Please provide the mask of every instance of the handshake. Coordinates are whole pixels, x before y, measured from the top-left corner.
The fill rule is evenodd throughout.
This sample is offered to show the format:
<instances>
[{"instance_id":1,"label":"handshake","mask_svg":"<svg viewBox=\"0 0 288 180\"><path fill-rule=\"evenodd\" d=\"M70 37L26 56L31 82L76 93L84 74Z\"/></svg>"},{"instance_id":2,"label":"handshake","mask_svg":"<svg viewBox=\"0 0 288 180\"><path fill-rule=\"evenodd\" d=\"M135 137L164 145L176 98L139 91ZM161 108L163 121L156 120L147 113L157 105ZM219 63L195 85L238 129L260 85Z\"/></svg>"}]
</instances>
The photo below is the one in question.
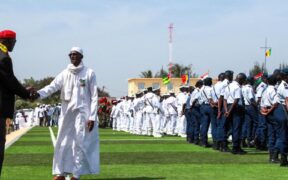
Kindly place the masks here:
<instances>
[{"instance_id":1,"label":"handshake","mask_svg":"<svg viewBox=\"0 0 288 180\"><path fill-rule=\"evenodd\" d=\"M34 89L36 88L31 87L27 87L26 90L29 91L30 96L29 97L30 100L33 101L39 98L40 97L39 93Z\"/></svg>"}]
</instances>

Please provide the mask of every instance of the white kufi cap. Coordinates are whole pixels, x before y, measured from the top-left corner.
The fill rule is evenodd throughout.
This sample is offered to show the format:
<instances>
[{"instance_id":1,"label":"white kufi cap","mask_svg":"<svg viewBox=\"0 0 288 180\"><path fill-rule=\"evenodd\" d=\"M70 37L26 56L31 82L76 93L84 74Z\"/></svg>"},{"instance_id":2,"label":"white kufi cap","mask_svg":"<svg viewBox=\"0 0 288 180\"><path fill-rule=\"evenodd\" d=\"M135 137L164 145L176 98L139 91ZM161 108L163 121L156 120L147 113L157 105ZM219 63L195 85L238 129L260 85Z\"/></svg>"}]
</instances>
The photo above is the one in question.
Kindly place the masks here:
<instances>
[{"instance_id":1,"label":"white kufi cap","mask_svg":"<svg viewBox=\"0 0 288 180\"><path fill-rule=\"evenodd\" d=\"M81 54L82 55L83 55L83 51L82 48L78 47L72 47L70 51L70 52L75 51Z\"/></svg>"}]
</instances>

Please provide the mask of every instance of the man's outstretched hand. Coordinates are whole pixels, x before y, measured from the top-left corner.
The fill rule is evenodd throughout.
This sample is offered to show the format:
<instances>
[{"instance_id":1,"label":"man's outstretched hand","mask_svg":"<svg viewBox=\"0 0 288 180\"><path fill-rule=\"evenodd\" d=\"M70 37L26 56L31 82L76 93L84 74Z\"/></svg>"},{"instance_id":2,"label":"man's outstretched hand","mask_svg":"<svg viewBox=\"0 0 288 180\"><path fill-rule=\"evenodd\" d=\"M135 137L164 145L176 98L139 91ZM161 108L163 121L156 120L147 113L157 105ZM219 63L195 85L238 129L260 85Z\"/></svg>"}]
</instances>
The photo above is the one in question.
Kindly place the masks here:
<instances>
[{"instance_id":1,"label":"man's outstretched hand","mask_svg":"<svg viewBox=\"0 0 288 180\"><path fill-rule=\"evenodd\" d=\"M28 87L26 88L30 93L29 99L32 101L33 101L39 98L40 95L38 94L35 88L31 87Z\"/></svg>"}]
</instances>

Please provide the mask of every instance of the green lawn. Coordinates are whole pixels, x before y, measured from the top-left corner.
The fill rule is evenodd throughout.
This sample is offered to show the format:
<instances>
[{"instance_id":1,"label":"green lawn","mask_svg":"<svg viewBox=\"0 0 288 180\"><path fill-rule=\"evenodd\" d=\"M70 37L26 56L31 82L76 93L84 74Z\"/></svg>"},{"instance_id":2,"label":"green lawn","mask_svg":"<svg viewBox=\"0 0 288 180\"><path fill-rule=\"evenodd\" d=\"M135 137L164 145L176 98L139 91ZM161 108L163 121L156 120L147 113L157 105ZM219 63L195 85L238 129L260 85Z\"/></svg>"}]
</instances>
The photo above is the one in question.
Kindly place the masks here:
<instances>
[{"instance_id":1,"label":"green lawn","mask_svg":"<svg viewBox=\"0 0 288 180\"><path fill-rule=\"evenodd\" d=\"M222 153L186 143L183 138L175 137L166 137L159 139L155 139L151 137L137 136L122 132L116 132L109 129L100 129L101 171L100 175L87 175L81 179L113 179L115 180L134 179L138 180L177 179L181 180L186 179L227 179L231 180L240 179L288 179L288 168L282 168L277 165L267 163L268 154L250 149L248 155L234 155L227 153ZM39 128L34 128L21 138L6 151L4 165L1 179L18 180L48 180L52 179L52 166L53 148L48 128ZM54 128L53 130L56 135L58 129Z\"/></svg>"}]
</instances>

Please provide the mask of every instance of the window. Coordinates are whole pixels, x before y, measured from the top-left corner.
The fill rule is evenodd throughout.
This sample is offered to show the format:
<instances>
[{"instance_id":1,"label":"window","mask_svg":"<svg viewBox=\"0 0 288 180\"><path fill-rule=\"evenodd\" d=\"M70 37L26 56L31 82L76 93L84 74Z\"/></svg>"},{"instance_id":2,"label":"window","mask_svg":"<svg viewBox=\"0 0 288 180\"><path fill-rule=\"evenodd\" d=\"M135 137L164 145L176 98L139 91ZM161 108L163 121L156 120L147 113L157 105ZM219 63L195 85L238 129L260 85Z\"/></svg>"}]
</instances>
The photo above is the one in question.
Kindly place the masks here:
<instances>
[{"instance_id":1,"label":"window","mask_svg":"<svg viewBox=\"0 0 288 180\"><path fill-rule=\"evenodd\" d=\"M160 88L160 84L158 83L153 83L152 86L153 89Z\"/></svg>"},{"instance_id":2,"label":"window","mask_svg":"<svg viewBox=\"0 0 288 180\"><path fill-rule=\"evenodd\" d=\"M143 90L145 87L145 83L138 83L138 90Z\"/></svg>"},{"instance_id":3,"label":"window","mask_svg":"<svg viewBox=\"0 0 288 180\"><path fill-rule=\"evenodd\" d=\"M170 90L168 91L173 90L173 83L169 83L168 85L167 83L167 89Z\"/></svg>"}]
</instances>

